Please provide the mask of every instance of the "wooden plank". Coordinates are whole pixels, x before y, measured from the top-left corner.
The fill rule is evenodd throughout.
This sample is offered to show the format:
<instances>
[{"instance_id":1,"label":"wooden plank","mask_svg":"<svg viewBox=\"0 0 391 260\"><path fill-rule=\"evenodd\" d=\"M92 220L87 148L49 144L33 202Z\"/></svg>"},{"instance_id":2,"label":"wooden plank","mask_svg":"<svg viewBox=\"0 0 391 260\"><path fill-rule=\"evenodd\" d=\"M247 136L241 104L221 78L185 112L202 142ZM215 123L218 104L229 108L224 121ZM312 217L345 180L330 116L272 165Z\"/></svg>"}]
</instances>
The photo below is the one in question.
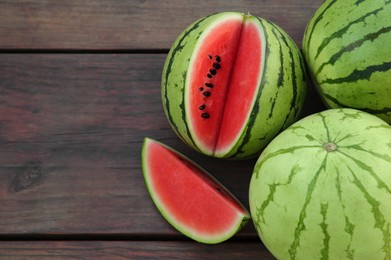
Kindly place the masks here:
<instances>
[{"instance_id":1,"label":"wooden plank","mask_svg":"<svg viewBox=\"0 0 391 260\"><path fill-rule=\"evenodd\" d=\"M194 242L160 241L56 241L38 241L32 242L22 241L0 242L0 259L29 259L93 259L192 259L259 259L270 260L275 259L260 242L227 242L215 245L205 245Z\"/></svg>"},{"instance_id":2,"label":"wooden plank","mask_svg":"<svg viewBox=\"0 0 391 260\"><path fill-rule=\"evenodd\" d=\"M0 49L10 49L14 50L25 49L68 49L118 50L141 49L168 49L181 31L195 20L212 13L226 11L235 11L248 13L271 20L288 32L296 42L300 45L306 24L313 13L324 0L298 0L294 1L286 0L247 1L243 0L226 1L222 0L208 1L210 0L188 1L177 0L173 1L160 0L154 1L137 0L131 1L106 1L102 0L84 1L71 0L67 1L33 0L20 1L10 0L2 0L0 4Z\"/></svg>"},{"instance_id":3,"label":"wooden plank","mask_svg":"<svg viewBox=\"0 0 391 260\"><path fill-rule=\"evenodd\" d=\"M4 72L0 76L0 138L1 142L0 153L0 230L0 234L41 233L175 233L156 212L146 192L140 168L140 156L141 146L144 136L176 140L165 119L160 102L160 72L165 55L1 55L0 70Z\"/></svg>"},{"instance_id":4,"label":"wooden plank","mask_svg":"<svg viewBox=\"0 0 391 260\"><path fill-rule=\"evenodd\" d=\"M0 163L0 235L49 234L123 234L139 236L178 235L158 214L146 191L141 171L140 154L143 138L147 136L160 140L184 153L203 166L232 191L248 207L248 185L255 160L245 161L224 161L201 155L189 149L175 136L164 115L160 98L160 80L165 54L102 54L98 55L72 54L1 54L0 59ZM310 91L304 115L324 109L315 93ZM238 236L257 237L251 222Z\"/></svg>"}]
</instances>

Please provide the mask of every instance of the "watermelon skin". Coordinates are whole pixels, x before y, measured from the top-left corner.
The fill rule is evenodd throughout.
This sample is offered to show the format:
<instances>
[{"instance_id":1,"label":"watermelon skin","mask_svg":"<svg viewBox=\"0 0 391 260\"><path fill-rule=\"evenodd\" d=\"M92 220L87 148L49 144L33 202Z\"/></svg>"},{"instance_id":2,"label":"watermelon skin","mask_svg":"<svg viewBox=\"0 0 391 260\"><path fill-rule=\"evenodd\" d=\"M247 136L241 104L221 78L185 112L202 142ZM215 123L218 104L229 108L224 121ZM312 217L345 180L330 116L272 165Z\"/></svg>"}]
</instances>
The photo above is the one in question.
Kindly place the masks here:
<instances>
[{"instance_id":1,"label":"watermelon skin","mask_svg":"<svg viewBox=\"0 0 391 260\"><path fill-rule=\"evenodd\" d=\"M391 127L384 121L373 115L354 109L343 108L327 110L307 117L297 122L276 137L264 150L256 163L250 184L249 197L251 215L260 238L273 255L279 259L391 259Z\"/></svg>"},{"instance_id":2,"label":"watermelon skin","mask_svg":"<svg viewBox=\"0 0 391 260\"><path fill-rule=\"evenodd\" d=\"M355 0L327 0L319 8L308 23L303 40L303 52L309 69L309 73L325 104L330 108L347 107L359 109L377 116L391 124L391 10L391 0L373 0L369 1Z\"/></svg>"},{"instance_id":3,"label":"watermelon skin","mask_svg":"<svg viewBox=\"0 0 391 260\"><path fill-rule=\"evenodd\" d=\"M220 243L232 237L245 226L250 218L250 214L247 210L234 195L211 175L198 165L182 154L158 141L149 138L145 138L142 150L142 167L145 183L151 198L158 210L167 222L171 224L174 228L186 236L198 242L208 244L215 244Z\"/></svg>"},{"instance_id":4,"label":"watermelon skin","mask_svg":"<svg viewBox=\"0 0 391 260\"><path fill-rule=\"evenodd\" d=\"M224 12L204 17L194 23L184 30L174 43L168 55L163 69L161 89L164 111L175 133L187 144L194 149L204 154L220 158L239 159L244 159L257 156L260 152L273 137L297 120L302 109L306 91L306 78L304 60L298 47L289 36L280 28L267 20L245 14L232 12ZM262 77L257 91L255 95L253 105L242 131L229 150L219 152L201 147L189 124L192 120L187 113L186 93L190 87L188 83L188 72L191 65L192 55L206 31L217 22L225 19L242 19L257 24L265 44L264 53L264 65L261 70Z\"/></svg>"}]
</instances>

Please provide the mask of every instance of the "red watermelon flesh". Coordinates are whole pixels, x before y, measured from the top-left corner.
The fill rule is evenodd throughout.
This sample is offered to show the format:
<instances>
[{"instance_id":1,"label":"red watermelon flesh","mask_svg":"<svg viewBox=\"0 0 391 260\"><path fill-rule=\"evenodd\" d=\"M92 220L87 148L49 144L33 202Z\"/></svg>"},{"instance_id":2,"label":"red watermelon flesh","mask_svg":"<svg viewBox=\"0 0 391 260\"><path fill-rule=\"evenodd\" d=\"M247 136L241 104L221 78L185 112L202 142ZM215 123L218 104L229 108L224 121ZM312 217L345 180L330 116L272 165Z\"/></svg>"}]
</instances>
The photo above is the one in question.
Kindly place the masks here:
<instances>
[{"instance_id":1,"label":"red watermelon flesh","mask_svg":"<svg viewBox=\"0 0 391 260\"><path fill-rule=\"evenodd\" d=\"M144 143L142 155L144 177L149 192L156 206L167 221L178 230L187 236L197 241L205 243L219 243L233 236L247 221L250 217L248 212L242 204L221 184L192 161L170 148L152 139L146 138Z\"/></svg>"},{"instance_id":2,"label":"red watermelon flesh","mask_svg":"<svg viewBox=\"0 0 391 260\"><path fill-rule=\"evenodd\" d=\"M240 136L250 115L260 83L264 58L262 54L262 33L258 25L254 21L235 16L214 25L200 41L197 52L193 56L189 72L190 87L188 97L188 111L191 119L189 123L193 132L194 139L199 142L198 146L203 150L219 153L230 148Z\"/></svg>"}]
</instances>

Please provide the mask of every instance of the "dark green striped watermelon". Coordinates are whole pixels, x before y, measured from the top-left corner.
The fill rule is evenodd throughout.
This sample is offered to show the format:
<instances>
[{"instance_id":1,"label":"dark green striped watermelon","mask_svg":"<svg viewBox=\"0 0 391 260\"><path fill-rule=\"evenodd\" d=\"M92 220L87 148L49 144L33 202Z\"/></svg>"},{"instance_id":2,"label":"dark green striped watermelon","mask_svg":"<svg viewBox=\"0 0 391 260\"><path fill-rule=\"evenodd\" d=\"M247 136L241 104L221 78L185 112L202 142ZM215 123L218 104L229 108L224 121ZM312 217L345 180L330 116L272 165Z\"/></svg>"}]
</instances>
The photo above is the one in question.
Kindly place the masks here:
<instances>
[{"instance_id":1,"label":"dark green striped watermelon","mask_svg":"<svg viewBox=\"0 0 391 260\"><path fill-rule=\"evenodd\" d=\"M298 48L288 35L271 22L249 15L231 12L225 12L204 17L191 25L181 34L171 48L166 61L162 77L162 99L166 115L174 130L186 144L205 154L222 158L246 158L256 154L280 131L292 124L299 116L303 103L306 88L305 83L304 61Z\"/></svg>"},{"instance_id":2,"label":"dark green striped watermelon","mask_svg":"<svg viewBox=\"0 0 391 260\"><path fill-rule=\"evenodd\" d=\"M303 50L311 76L321 95L326 105L331 108L342 107L356 108L374 114L391 124L391 0L327 0L320 7L308 23L303 42Z\"/></svg>"},{"instance_id":3,"label":"dark green striped watermelon","mask_svg":"<svg viewBox=\"0 0 391 260\"><path fill-rule=\"evenodd\" d=\"M344 108L327 110L307 117L297 122L275 138L263 151L256 164L250 185L249 196L251 214L259 236L271 253L279 259L366 259L387 260L391 259L391 126L374 115L355 109Z\"/></svg>"}]
</instances>

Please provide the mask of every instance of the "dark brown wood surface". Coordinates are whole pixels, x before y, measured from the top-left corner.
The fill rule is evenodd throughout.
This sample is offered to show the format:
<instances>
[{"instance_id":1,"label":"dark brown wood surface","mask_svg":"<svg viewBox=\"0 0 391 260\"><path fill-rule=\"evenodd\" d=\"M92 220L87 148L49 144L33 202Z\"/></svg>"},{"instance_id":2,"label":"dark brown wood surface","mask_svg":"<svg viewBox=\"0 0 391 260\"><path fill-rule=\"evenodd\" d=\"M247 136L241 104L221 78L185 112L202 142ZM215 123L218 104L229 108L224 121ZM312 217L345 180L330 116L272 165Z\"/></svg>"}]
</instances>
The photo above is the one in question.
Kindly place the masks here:
<instances>
[{"instance_id":1,"label":"dark brown wood surface","mask_svg":"<svg viewBox=\"0 0 391 260\"><path fill-rule=\"evenodd\" d=\"M255 259L270 260L275 259L267 251L261 243L257 242L225 242L224 244L212 245L205 245L189 241L184 242L172 241L156 241L152 242L136 241L53 241L49 243L45 242L25 241L19 241L17 242L5 242L0 244L0 259L30 258L43 259L61 259L65 258L78 259L145 259L208 259L212 260L221 259Z\"/></svg>"},{"instance_id":2,"label":"dark brown wood surface","mask_svg":"<svg viewBox=\"0 0 391 260\"><path fill-rule=\"evenodd\" d=\"M169 48L179 33L187 26L196 20L211 13L226 11L235 11L249 13L271 20L283 28L300 44L304 30L309 18L323 0L312 1L304 0L291 1L287 0L238 1L210 0L185 1L177 0L170 1L164 0L149 1L144 0L120 1L122 0L108 1L101 0L87 1L68 0L64 1L32 0L21 1L9 0L2 0L0 4L0 48L9 49L22 49L26 48L41 49L126 49L165 49Z\"/></svg>"},{"instance_id":3,"label":"dark brown wood surface","mask_svg":"<svg viewBox=\"0 0 391 260\"><path fill-rule=\"evenodd\" d=\"M244 11L269 19L284 28L299 45L308 19L322 1L290 1L286 0L244 1L38 1L0 1L0 255L0 259L67 257L122 258L138 258L169 257L201 259L253 258L272 259L271 255L261 243L251 222L231 240L216 246L198 244L184 237L167 224L154 207L145 188L141 170L140 152L144 136L158 139L182 152L204 167L225 185L248 207L248 186L255 159L247 161L227 161L210 158L192 151L176 137L165 118L160 98L160 84L161 72L168 49L179 33L190 23L201 16L218 11ZM302 117L325 108L310 85Z\"/></svg>"}]
</instances>

